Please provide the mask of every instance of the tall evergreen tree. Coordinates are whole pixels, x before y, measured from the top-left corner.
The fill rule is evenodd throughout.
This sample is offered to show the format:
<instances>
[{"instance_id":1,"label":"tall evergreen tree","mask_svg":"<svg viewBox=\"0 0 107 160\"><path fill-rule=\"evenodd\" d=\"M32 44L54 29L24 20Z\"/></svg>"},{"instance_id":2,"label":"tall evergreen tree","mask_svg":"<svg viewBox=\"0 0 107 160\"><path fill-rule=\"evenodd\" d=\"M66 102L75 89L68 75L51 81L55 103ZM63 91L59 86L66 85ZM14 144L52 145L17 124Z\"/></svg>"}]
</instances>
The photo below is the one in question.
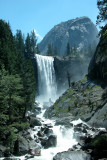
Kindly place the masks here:
<instances>
[{"instance_id":1,"label":"tall evergreen tree","mask_svg":"<svg viewBox=\"0 0 107 160\"><path fill-rule=\"evenodd\" d=\"M25 55L28 57L30 57L32 52L31 43L30 36L28 32L25 42Z\"/></svg>"},{"instance_id":2,"label":"tall evergreen tree","mask_svg":"<svg viewBox=\"0 0 107 160\"><path fill-rule=\"evenodd\" d=\"M13 35L12 34L10 27L5 21L1 20L0 21L0 70L3 64L4 65L7 71L8 68L9 73L13 73L15 68L16 54L15 44Z\"/></svg>"},{"instance_id":3,"label":"tall evergreen tree","mask_svg":"<svg viewBox=\"0 0 107 160\"><path fill-rule=\"evenodd\" d=\"M14 38L13 36L10 27L7 23L2 20L0 20L0 71L1 69L0 76L0 134L0 142L5 144L12 151L14 147L15 142L17 139L20 128L24 128L28 126L28 123L24 122L26 121L25 115L27 111L33 107L35 99L35 77L34 70L31 59L32 50L31 41L29 34L27 36L25 44L24 45L24 40L22 34L20 30L17 30L16 36ZM7 137L5 138L7 139L3 139L3 136ZM27 55L25 57L24 51Z\"/></svg>"},{"instance_id":4,"label":"tall evergreen tree","mask_svg":"<svg viewBox=\"0 0 107 160\"><path fill-rule=\"evenodd\" d=\"M20 79L19 75L9 75L7 71L5 71L4 67L1 72L0 86L1 90L0 91L0 96L3 108L5 108L5 110L6 112L4 113L8 113L9 119L9 123L11 123L13 119L11 118L15 118L16 113L20 113L18 112L18 108L19 104L22 104L24 102L21 96L21 94L23 87L21 83L21 77ZM19 115L20 117L21 112ZM3 111L2 114L4 111L3 109Z\"/></svg>"},{"instance_id":5,"label":"tall evergreen tree","mask_svg":"<svg viewBox=\"0 0 107 160\"><path fill-rule=\"evenodd\" d=\"M34 30L31 32L30 39L31 42L30 42L32 55L33 57L34 53L36 53L36 43L37 41L36 36Z\"/></svg>"},{"instance_id":6,"label":"tall evergreen tree","mask_svg":"<svg viewBox=\"0 0 107 160\"><path fill-rule=\"evenodd\" d=\"M57 56L58 56L58 50L56 46L54 49L54 55Z\"/></svg>"},{"instance_id":7,"label":"tall evergreen tree","mask_svg":"<svg viewBox=\"0 0 107 160\"><path fill-rule=\"evenodd\" d=\"M70 55L71 53L71 48L69 42L67 44L66 51L66 55Z\"/></svg>"},{"instance_id":8,"label":"tall evergreen tree","mask_svg":"<svg viewBox=\"0 0 107 160\"><path fill-rule=\"evenodd\" d=\"M52 45L50 44L48 44L47 55L48 56L53 56L53 54Z\"/></svg>"}]
</instances>

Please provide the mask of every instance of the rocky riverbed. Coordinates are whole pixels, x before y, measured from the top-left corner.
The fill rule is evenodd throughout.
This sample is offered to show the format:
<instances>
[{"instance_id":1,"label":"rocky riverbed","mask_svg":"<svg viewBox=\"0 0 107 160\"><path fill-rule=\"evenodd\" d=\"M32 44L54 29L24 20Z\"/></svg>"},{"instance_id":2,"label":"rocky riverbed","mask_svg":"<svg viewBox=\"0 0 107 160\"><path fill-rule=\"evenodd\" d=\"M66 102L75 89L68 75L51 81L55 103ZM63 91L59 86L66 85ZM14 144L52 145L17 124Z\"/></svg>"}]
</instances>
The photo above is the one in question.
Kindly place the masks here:
<instances>
[{"instance_id":1,"label":"rocky riverbed","mask_svg":"<svg viewBox=\"0 0 107 160\"><path fill-rule=\"evenodd\" d=\"M53 154L53 160L63 160L67 159L72 160L90 160L95 159L95 160L107 158L107 132L106 128L98 128L97 129L96 124L90 125L91 119L88 120L89 124L85 122L78 118L78 116L73 116L70 111L72 111L71 110L65 113L60 112L59 114L53 116L53 112L50 113L52 113L51 117L52 117L54 123L50 123L50 121L46 123L43 119L39 118L41 117L36 115L34 114L38 112L38 115L41 113L41 108L40 108L37 103L35 107L35 112L28 112L27 116L30 122L30 128L27 130L21 131L19 135L20 135L20 139L17 144L18 148L16 148L17 152L18 153L15 153L16 158L12 155L6 154L4 146L0 146L0 152L1 156L9 157L7 158L2 158L5 160L12 160L31 159L35 160L39 157L41 157L42 151L43 147L44 148L44 152L51 147L53 151L56 147L58 142L58 135L56 134L55 133L53 129L53 125L60 128L63 132L63 136L65 135L67 130L72 129L73 133L69 132L69 142L71 142L71 147L68 147L67 151L55 152L58 154ZM48 114L48 116L50 116L49 112L51 108L52 110L54 105L49 108L45 113L45 117ZM76 140L73 146L72 136ZM94 90L93 87L97 88L91 84L90 86L92 87L94 94ZM68 90L67 92L63 94L63 97L67 93L68 95ZM76 83L74 86L75 90L77 85ZM62 146L66 145L63 141ZM85 79L83 83L87 83ZM100 96L100 92L98 92L99 98ZM63 98L59 97L60 101ZM84 114L84 117L87 117L85 114ZM87 120L84 118L85 121ZM98 122L97 127L99 123ZM90 115L91 117L91 112ZM13 158L8 158L11 157Z\"/></svg>"}]
</instances>

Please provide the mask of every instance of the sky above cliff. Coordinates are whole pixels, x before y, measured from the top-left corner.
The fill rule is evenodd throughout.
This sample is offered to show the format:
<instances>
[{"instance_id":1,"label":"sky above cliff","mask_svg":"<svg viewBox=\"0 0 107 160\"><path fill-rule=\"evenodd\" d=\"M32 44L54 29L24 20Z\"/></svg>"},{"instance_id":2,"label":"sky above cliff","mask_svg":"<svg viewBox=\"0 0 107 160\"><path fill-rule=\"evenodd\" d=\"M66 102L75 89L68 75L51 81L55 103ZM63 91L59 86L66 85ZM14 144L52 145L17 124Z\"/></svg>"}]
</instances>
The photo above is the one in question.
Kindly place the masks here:
<instances>
[{"instance_id":1,"label":"sky above cliff","mask_svg":"<svg viewBox=\"0 0 107 160\"><path fill-rule=\"evenodd\" d=\"M97 4L97 0L0 0L0 19L2 19L8 22L9 21L13 34L15 34L17 29L20 29L25 35L33 30L35 30L35 34L37 35L39 41L46 35L48 31L56 25L60 23L68 20L77 18L78 17L87 16L91 19L94 24L96 23L96 18L98 14Z\"/></svg>"}]
</instances>

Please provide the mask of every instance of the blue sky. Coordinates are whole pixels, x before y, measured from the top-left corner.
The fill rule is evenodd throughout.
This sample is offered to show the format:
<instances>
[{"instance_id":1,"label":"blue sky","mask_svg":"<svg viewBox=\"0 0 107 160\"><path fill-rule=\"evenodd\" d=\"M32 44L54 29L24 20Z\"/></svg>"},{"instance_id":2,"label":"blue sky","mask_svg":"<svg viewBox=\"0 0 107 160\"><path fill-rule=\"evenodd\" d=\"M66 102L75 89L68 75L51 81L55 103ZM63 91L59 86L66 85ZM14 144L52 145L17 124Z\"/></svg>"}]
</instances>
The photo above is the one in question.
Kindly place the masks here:
<instances>
[{"instance_id":1,"label":"blue sky","mask_svg":"<svg viewBox=\"0 0 107 160\"><path fill-rule=\"evenodd\" d=\"M2 19L10 23L13 34L15 34L17 29L20 29L26 36L26 34L31 32L34 28L37 35L38 37L40 34L40 39L45 36L48 31L57 24L72 19L83 16L87 16L91 19L93 23L96 23L96 18L98 14L97 4L97 0L0 0L0 19Z\"/></svg>"}]
</instances>

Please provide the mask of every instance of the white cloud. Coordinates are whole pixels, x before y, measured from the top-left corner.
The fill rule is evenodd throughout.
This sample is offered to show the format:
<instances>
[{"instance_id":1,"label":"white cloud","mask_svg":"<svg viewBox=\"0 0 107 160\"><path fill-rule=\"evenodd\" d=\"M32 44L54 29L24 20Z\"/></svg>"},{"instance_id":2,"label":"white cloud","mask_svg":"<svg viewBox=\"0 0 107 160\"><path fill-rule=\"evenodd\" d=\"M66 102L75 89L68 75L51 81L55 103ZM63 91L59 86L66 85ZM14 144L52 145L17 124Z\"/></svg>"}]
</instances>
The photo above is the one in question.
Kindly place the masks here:
<instances>
[{"instance_id":1,"label":"white cloud","mask_svg":"<svg viewBox=\"0 0 107 160\"><path fill-rule=\"evenodd\" d=\"M38 37L40 41L41 39L42 41L43 37L37 33L36 29L33 29L34 32L37 38Z\"/></svg>"}]
</instances>

